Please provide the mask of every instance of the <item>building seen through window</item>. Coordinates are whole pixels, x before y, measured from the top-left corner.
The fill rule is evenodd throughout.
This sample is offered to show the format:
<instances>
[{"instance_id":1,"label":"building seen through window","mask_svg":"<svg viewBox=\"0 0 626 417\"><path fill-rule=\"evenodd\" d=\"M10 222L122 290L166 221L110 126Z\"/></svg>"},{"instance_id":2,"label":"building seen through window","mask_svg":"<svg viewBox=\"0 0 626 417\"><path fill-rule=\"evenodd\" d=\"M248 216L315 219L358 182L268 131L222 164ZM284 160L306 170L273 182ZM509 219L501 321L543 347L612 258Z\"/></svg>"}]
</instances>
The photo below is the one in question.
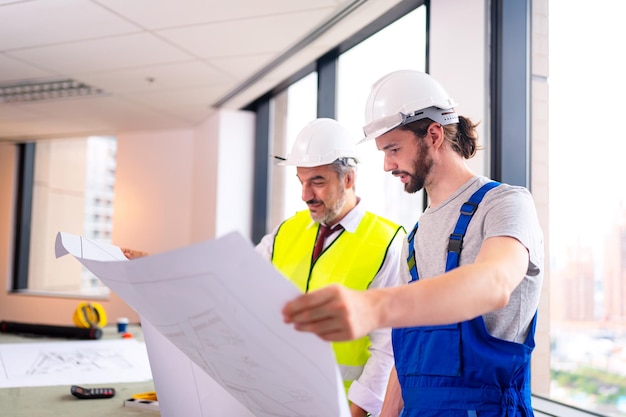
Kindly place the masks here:
<instances>
[{"instance_id":1,"label":"building seen through window","mask_svg":"<svg viewBox=\"0 0 626 417\"><path fill-rule=\"evenodd\" d=\"M83 295L107 295L109 291L93 274L68 257L56 259L54 255L54 243L57 232L65 232L80 235L100 242L111 243L116 159L116 139L112 137L89 137L74 139L59 139L37 142L35 150L33 196L28 276L28 290L32 292L55 293Z\"/></svg>"},{"instance_id":2,"label":"building seen through window","mask_svg":"<svg viewBox=\"0 0 626 417\"><path fill-rule=\"evenodd\" d=\"M626 82L623 76L626 66L619 53L605 52L619 49L619 39L626 37L626 28L623 23L626 7L622 2L603 0L591 3L578 0L570 2L550 2L549 13L550 37L549 113L550 117L550 232L551 374L552 378L551 395L553 399L609 416L626 416L626 189L623 184L625 137L620 121L613 118L625 111Z\"/></svg>"}]
</instances>

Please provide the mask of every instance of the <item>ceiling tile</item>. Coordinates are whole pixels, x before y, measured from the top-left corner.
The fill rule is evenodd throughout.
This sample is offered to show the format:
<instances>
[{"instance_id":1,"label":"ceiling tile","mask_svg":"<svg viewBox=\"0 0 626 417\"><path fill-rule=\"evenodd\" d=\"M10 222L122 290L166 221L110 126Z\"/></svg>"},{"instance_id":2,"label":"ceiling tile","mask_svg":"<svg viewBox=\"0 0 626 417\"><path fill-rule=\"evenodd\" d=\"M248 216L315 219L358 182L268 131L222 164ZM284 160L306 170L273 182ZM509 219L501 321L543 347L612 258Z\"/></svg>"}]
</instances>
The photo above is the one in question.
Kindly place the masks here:
<instances>
[{"instance_id":1,"label":"ceiling tile","mask_svg":"<svg viewBox=\"0 0 626 417\"><path fill-rule=\"evenodd\" d=\"M142 33L94 40L13 51L7 54L37 66L61 73L76 73L99 72L105 70L114 70L156 64L181 61L187 61L192 58L186 53L176 48L164 41L150 34Z\"/></svg>"},{"instance_id":2,"label":"ceiling tile","mask_svg":"<svg viewBox=\"0 0 626 417\"><path fill-rule=\"evenodd\" d=\"M108 36L142 30L119 16L94 3L82 0L55 0L53 1L29 1L17 3L10 6L0 7L0 50L13 50L21 48Z\"/></svg>"},{"instance_id":3,"label":"ceiling tile","mask_svg":"<svg viewBox=\"0 0 626 417\"><path fill-rule=\"evenodd\" d=\"M150 30L194 25L205 23L277 15L298 11L313 11L319 8L336 8L336 2L332 0L252 0L220 0L216 1L198 0L179 0L175 1L161 0L98 0L99 3L122 15Z\"/></svg>"},{"instance_id":4,"label":"ceiling tile","mask_svg":"<svg viewBox=\"0 0 626 417\"><path fill-rule=\"evenodd\" d=\"M212 108L212 104L220 97L226 93L226 85L216 85L210 87L181 89L144 94L136 94L131 98L138 103L142 103L153 108L161 110L169 114L177 116L194 123L199 123L208 115Z\"/></svg>"},{"instance_id":5,"label":"ceiling tile","mask_svg":"<svg viewBox=\"0 0 626 417\"><path fill-rule=\"evenodd\" d=\"M277 53L283 51L318 25L333 9L319 9L315 11L304 13L292 13L253 19L246 19L157 31L158 34L173 43L201 58L227 57L266 53ZM285 36L286 32L290 36Z\"/></svg>"},{"instance_id":6,"label":"ceiling tile","mask_svg":"<svg viewBox=\"0 0 626 417\"><path fill-rule=\"evenodd\" d=\"M53 75L53 73L49 71L45 71L28 64L19 61L1 54L0 55L0 83L12 82L16 82L27 79L49 77Z\"/></svg>"},{"instance_id":7,"label":"ceiling tile","mask_svg":"<svg viewBox=\"0 0 626 417\"><path fill-rule=\"evenodd\" d=\"M261 79L244 92L238 95L224 104L224 107L231 109L239 109L251 103L252 101L271 90L277 83L282 80L268 76Z\"/></svg>"},{"instance_id":8,"label":"ceiling tile","mask_svg":"<svg viewBox=\"0 0 626 417\"><path fill-rule=\"evenodd\" d=\"M269 54L260 54L240 56L207 59L212 65L226 73L230 74L241 82L254 74L268 64L275 55L267 53Z\"/></svg>"},{"instance_id":9,"label":"ceiling tile","mask_svg":"<svg viewBox=\"0 0 626 417\"><path fill-rule=\"evenodd\" d=\"M156 109L148 107L116 97L101 97L97 98L80 98L71 100L40 102L19 105L23 111L37 113L45 117L38 120L47 120L50 133L62 133L66 135L72 131L85 133L114 134L118 131L128 129L135 129L139 126L146 126L152 129L170 128L187 126L189 122ZM37 119L33 119L22 124L12 126L13 130L18 131L38 130ZM30 127L26 125L36 123Z\"/></svg>"},{"instance_id":10,"label":"ceiling tile","mask_svg":"<svg viewBox=\"0 0 626 417\"><path fill-rule=\"evenodd\" d=\"M227 87L223 83L218 85L196 88L198 87L146 93L133 94L134 99L147 103L151 103L162 108L174 107L180 105L194 104L195 105L201 105L207 108L211 106L215 98L226 92Z\"/></svg>"},{"instance_id":11,"label":"ceiling tile","mask_svg":"<svg viewBox=\"0 0 626 417\"><path fill-rule=\"evenodd\" d=\"M75 77L81 81L104 90L110 93L122 93L139 92L148 93L187 87L213 85L217 84L232 86L236 83L237 78L228 75L208 63L200 61L192 61L178 63L149 66L129 69L79 75Z\"/></svg>"}]
</instances>

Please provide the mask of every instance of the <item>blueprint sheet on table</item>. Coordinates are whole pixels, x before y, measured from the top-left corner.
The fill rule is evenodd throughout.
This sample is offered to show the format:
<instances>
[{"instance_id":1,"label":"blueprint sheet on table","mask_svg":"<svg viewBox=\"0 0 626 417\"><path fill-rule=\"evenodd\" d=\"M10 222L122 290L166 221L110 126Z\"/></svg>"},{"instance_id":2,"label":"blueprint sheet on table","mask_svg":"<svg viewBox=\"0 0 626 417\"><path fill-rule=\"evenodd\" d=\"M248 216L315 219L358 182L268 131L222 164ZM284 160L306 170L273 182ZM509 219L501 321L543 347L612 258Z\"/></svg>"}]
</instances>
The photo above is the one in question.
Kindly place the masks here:
<instances>
[{"instance_id":1,"label":"blueprint sheet on table","mask_svg":"<svg viewBox=\"0 0 626 417\"><path fill-rule=\"evenodd\" d=\"M140 314L142 318L184 354L192 362L255 416L309 417L314 416L349 416L345 393L331 346L312 334L299 332L283 322L281 310L285 303L300 294L295 286L277 272L275 268L254 251L252 244L237 232L218 238L175 250L128 261L117 246L97 243L83 237L64 233L57 234L56 257L71 254Z\"/></svg>"},{"instance_id":2,"label":"blueprint sheet on table","mask_svg":"<svg viewBox=\"0 0 626 417\"><path fill-rule=\"evenodd\" d=\"M128 340L96 340L45 342L12 343L0 344L0 388L85 384L98 384L145 381L152 379L151 371L145 344L133 339Z\"/></svg>"}]
</instances>

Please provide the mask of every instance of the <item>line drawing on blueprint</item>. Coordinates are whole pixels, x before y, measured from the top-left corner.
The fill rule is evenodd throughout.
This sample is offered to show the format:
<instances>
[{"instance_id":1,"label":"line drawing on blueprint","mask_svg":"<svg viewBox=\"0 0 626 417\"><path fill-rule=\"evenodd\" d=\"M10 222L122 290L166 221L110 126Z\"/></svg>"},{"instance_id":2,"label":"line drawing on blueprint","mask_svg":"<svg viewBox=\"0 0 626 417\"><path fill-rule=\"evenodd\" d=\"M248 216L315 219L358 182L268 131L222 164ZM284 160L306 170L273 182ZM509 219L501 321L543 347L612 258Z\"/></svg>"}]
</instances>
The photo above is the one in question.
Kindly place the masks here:
<instances>
[{"instance_id":1,"label":"line drawing on blueprint","mask_svg":"<svg viewBox=\"0 0 626 417\"><path fill-rule=\"evenodd\" d=\"M213 297L204 304L212 306L184 317L177 317L177 322L169 325L160 325L151 321L160 332L180 349L193 361L224 387L241 403L257 415L281 417L310 417L301 410L313 409L302 405L307 403L314 404L320 392L312 392L311 387L306 384L306 375L302 375L302 385L296 386L284 383L293 377L293 371L288 365L290 357L298 361L297 352L285 355L290 349L290 341L282 339L282 349L274 351L260 341L254 343L249 334L244 336L237 331L240 327L232 324L242 321L254 323L260 335L266 332L274 333L272 329L256 318L254 312L246 310L244 303L217 279L211 279L211 274L207 272L198 276L175 278L178 283L189 280L184 286L197 287L193 280L202 279L202 286L208 287L207 294L219 294L219 297ZM272 364L284 362L282 367L270 367L264 364ZM160 285L152 282L151 286ZM249 354L254 351L254 357Z\"/></svg>"},{"instance_id":2,"label":"line drawing on blueprint","mask_svg":"<svg viewBox=\"0 0 626 417\"><path fill-rule=\"evenodd\" d=\"M61 350L39 351L32 363L25 371L25 375L43 375L68 372L68 371L91 372L97 370L103 370L128 369L133 365L117 352L103 349L88 349L84 350L71 350L63 351Z\"/></svg>"},{"instance_id":3,"label":"line drawing on blueprint","mask_svg":"<svg viewBox=\"0 0 626 417\"><path fill-rule=\"evenodd\" d=\"M0 344L0 388L24 386L45 386L81 383L122 382L142 381L151 379L151 371L145 343L134 340L118 340L76 341L34 341L23 343L12 343Z\"/></svg>"}]
</instances>

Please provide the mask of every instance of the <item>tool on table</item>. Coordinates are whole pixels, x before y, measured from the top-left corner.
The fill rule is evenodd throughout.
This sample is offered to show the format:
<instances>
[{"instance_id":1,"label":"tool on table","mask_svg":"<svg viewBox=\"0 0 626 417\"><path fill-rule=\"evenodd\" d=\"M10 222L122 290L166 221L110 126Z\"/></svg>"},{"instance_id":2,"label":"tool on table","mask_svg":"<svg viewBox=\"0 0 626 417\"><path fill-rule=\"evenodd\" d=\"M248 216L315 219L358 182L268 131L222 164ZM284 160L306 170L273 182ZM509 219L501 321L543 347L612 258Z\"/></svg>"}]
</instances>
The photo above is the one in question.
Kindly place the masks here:
<instances>
[{"instance_id":1,"label":"tool on table","mask_svg":"<svg viewBox=\"0 0 626 417\"><path fill-rule=\"evenodd\" d=\"M41 324L35 324L5 321L0 321L0 332L7 333L53 337L59 337L71 339L99 339L102 335L102 330L98 328L80 328L69 326L60 326Z\"/></svg>"},{"instance_id":2,"label":"tool on table","mask_svg":"<svg viewBox=\"0 0 626 417\"><path fill-rule=\"evenodd\" d=\"M81 302L75 310L72 318L76 326L80 328L101 328L107 325L107 316L105 311L101 304L94 302Z\"/></svg>"},{"instance_id":3,"label":"tool on table","mask_svg":"<svg viewBox=\"0 0 626 417\"><path fill-rule=\"evenodd\" d=\"M155 391L149 391L151 392L147 392L135 394L132 395L132 398L139 400L157 401L157 395Z\"/></svg>"},{"instance_id":4,"label":"tool on table","mask_svg":"<svg viewBox=\"0 0 626 417\"><path fill-rule=\"evenodd\" d=\"M124 401L124 407L136 408L141 409L155 411L159 411L159 405L157 397L156 392L152 391L150 392L140 393L132 395L132 397Z\"/></svg>"},{"instance_id":5,"label":"tool on table","mask_svg":"<svg viewBox=\"0 0 626 417\"><path fill-rule=\"evenodd\" d=\"M80 399L91 399L112 398L115 394L115 388L85 388L75 385L71 385L71 394Z\"/></svg>"}]
</instances>

